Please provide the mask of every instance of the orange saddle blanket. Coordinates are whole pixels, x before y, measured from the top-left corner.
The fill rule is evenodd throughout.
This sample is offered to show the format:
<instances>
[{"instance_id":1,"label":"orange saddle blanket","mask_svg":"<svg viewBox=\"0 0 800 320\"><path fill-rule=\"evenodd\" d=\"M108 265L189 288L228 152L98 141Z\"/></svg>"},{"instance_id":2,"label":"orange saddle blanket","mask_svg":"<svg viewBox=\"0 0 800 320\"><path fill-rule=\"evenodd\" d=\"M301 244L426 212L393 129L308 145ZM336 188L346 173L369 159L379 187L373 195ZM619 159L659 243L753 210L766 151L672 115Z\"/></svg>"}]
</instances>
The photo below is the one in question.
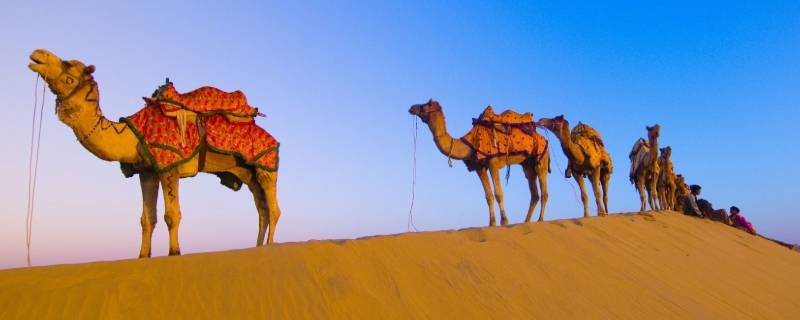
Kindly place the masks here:
<instances>
[{"instance_id":1,"label":"orange saddle blanket","mask_svg":"<svg viewBox=\"0 0 800 320\"><path fill-rule=\"evenodd\" d=\"M257 110L249 106L243 93L239 91L230 94L211 87L203 87L188 94L175 96L173 85L169 82L156 91L153 99L144 99L149 102L142 110L120 121L127 123L139 140L146 157L154 169L158 172L169 170L195 157L205 145L210 152L234 155L242 159L246 163L260 169L274 172L278 167L278 141L265 130L255 123L253 116L257 114ZM179 108L186 108L190 111L181 110L175 116L169 108L165 108L165 100L172 106L174 101L180 103ZM234 114L238 117L249 117L248 121L231 121L230 114ZM193 116L185 117L186 112Z\"/></svg>"},{"instance_id":2,"label":"orange saddle blanket","mask_svg":"<svg viewBox=\"0 0 800 320\"><path fill-rule=\"evenodd\" d=\"M519 155L523 154L527 156L535 155L539 161L547 151L548 141L542 136L535 132L535 124L531 113L520 114L508 109L499 115L495 114L491 106L488 106L478 118L473 120L473 127L461 140L475 150L479 160L501 156Z\"/></svg>"}]
</instances>

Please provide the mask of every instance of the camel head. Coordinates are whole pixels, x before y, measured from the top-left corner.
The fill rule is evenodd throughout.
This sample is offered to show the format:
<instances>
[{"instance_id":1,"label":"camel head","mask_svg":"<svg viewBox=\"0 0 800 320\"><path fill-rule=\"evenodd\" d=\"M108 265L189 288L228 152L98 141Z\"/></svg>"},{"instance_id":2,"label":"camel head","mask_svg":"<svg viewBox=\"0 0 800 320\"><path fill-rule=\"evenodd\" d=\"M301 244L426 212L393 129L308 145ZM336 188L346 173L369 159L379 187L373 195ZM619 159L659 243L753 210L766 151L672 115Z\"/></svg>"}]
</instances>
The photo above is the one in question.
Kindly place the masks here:
<instances>
[{"instance_id":1,"label":"camel head","mask_svg":"<svg viewBox=\"0 0 800 320\"><path fill-rule=\"evenodd\" d=\"M671 156L671 148L670 146L666 146L668 147L660 148L660 151L662 158L667 159L669 159Z\"/></svg>"},{"instance_id":2,"label":"camel head","mask_svg":"<svg viewBox=\"0 0 800 320\"><path fill-rule=\"evenodd\" d=\"M569 128L569 123L562 114L551 119L549 118L540 118L536 123L537 126L545 128L551 131L556 133L560 133L566 129L568 134Z\"/></svg>"},{"instance_id":3,"label":"camel head","mask_svg":"<svg viewBox=\"0 0 800 320\"><path fill-rule=\"evenodd\" d=\"M76 60L64 61L54 54L44 49L37 49L30 56L31 62L28 66L31 70L37 73L46 80L52 92L59 97L63 97L67 96L75 91L85 82L92 79L91 74L95 71L95 67L91 65L87 66L81 62Z\"/></svg>"},{"instance_id":4,"label":"camel head","mask_svg":"<svg viewBox=\"0 0 800 320\"><path fill-rule=\"evenodd\" d=\"M56 111L60 120L68 124L74 123L80 113L82 107L86 105L85 101L96 102L98 98L98 91L89 89L82 97L84 101L74 102L70 99L74 94L89 85L95 83L92 74L95 70L95 67L91 65L87 66L81 62L76 60L64 61L54 54L44 49L36 49L30 56L31 62L28 66L31 70L39 74L47 83L53 94L57 96Z\"/></svg>"},{"instance_id":5,"label":"camel head","mask_svg":"<svg viewBox=\"0 0 800 320\"><path fill-rule=\"evenodd\" d=\"M648 138L651 140L657 139L659 137L660 133L660 125L658 124L653 125L655 126L649 127L651 126L646 126L646 128L648 132Z\"/></svg>"},{"instance_id":6,"label":"camel head","mask_svg":"<svg viewBox=\"0 0 800 320\"><path fill-rule=\"evenodd\" d=\"M422 104L418 104L412 105L409 111L410 114L415 115L422 119L423 122L428 123L432 114L438 112L442 113L442 109L437 101L431 99L426 103Z\"/></svg>"}]
</instances>

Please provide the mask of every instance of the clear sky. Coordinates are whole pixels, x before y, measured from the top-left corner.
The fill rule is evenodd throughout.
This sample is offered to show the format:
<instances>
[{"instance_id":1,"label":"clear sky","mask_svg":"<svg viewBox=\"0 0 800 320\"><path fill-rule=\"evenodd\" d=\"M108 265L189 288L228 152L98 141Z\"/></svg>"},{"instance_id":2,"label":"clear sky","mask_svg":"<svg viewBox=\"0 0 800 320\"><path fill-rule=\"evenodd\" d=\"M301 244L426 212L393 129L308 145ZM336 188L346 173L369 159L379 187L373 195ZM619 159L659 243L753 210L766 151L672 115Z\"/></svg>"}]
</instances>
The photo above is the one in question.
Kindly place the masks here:
<instances>
[{"instance_id":1,"label":"clear sky","mask_svg":"<svg viewBox=\"0 0 800 320\"><path fill-rule=\"evenodd\" d=\"M574 124L582 120L600 131L615 163L609 205L612 212L638 211L638 196L627 178L629 149L637 138L646 136L645 125L662 124L660 144L672 146L676 171L704 188L702 196L719 208L737 204L763 235L800 243L796 166L800 157L796 125L800 119L800 1L651 1L541 3L537 2L295 1L287 3L160 2L4 1L0 3L0 92L6 107L0 109L3 183L0 187L0 268L24 266L27 165L35 76L27 67L30 51L43 47L65 58L96 65L104 114L111 119L133 114L151 92L169 76L180 92L209 84L225 90L242 90L266 116L257 122L281 141L279 197L283 213L275 239L280 242L352 237L405 232L411 196L413 119L407 112L410 105L435 98L443 105L451 134L461 137L485 106L531 112L537 117L563 114ZM136 257L139 249L141 204L138 178L124 179L117 164L97 159L77 143L73 133L52 114L54 99L48 91L45 109L33 241L34 265ZM202 175L181 181L182 222L180 239L183 253L252 247L257 234L257 215L248 191L233 192L218 184L216 176ZM417 178L414 222L421 231L486 226L488 214L479 180L459 162L451 169L433 144L431 134L420 122L417 150ZM572 182L562 177L567 158L555 147L547 219L577 218L583 213ZM522 222L529 197L522 170L514 167L507 189L507 206L512 223ZM153 243L155 256L166 255L168 242L161 206Z\"/></svg>"}]
</instances>

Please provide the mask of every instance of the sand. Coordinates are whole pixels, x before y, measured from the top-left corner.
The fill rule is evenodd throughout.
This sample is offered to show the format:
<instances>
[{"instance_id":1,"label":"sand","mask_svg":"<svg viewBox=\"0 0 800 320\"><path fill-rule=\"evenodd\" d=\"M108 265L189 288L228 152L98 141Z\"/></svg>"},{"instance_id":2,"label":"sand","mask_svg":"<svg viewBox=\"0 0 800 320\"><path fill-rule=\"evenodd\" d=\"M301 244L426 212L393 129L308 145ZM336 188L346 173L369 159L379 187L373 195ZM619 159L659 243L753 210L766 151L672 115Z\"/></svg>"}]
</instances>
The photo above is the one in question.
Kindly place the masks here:
<instances>
[{"instance_id":1,"label":"sand","mask_svg":"<svg viewBox=\"0 0 800 320\"><path fill-rule=\"evenodd\" d=\"M718 223L669 212L651 215L623 214L600 218L566 220L501 227L403 234L352 240L309 241L233 251L158 258L17 269L0 271L0 319L90 318L174 318L367 319L588 319L767 319L800 318L800 253Z\"/></svg>"}]
</instances>

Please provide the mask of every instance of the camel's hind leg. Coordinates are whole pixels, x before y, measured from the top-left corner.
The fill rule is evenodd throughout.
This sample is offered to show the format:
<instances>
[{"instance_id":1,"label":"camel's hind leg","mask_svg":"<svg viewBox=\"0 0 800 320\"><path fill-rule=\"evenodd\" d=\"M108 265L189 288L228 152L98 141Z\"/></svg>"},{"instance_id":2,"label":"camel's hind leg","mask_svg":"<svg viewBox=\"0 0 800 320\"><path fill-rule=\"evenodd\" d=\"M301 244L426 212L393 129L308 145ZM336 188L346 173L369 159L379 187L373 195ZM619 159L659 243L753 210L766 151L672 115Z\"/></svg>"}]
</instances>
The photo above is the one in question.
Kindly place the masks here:
<instances>
[{"instance_id":1,"label":"camel's hind leg","mask_svg":"<svg viewBox=\"0 0 800 320\"><path fill-rule=\"evenodd\" d=\"M583 204L584 212L584 218L588 218L589 216L589 209L588 198L585 185L584 179L584 175L579 173L573 172L573 177L578 185L581 193L581 199Z\"/></svg>"},{"instance_id":2,"label":"camel's hind leg","mask_svg":"<svg viewBox=\"0 0 800 320\"><path fill-rule=\"evenodd\" d=\"M538 188L536 184L537 176L535 169L529 164L523 164L523 171L525 175L528 182L531 197L528 211L524 222L530 222L534 210L540 198L539 192ZM541 215L540 213L539 221L543 221L543 211Z\"/></svg>"},{"instance_id":3,"label":"camel's hind leg","mask_svg":"<svg viewBox=\"0 0 800 320\"><path fill-rule=\"evenodd\" d=\"M602 200L600 177L600 172L601 172L600 168L596 168L593 173L589 177L592 184L593 193L595 198L597 210L597 216L605 216L606 212Z\"/></svg>"},{"instance_id":4,"label":"camel's hind leg","mask_svg":"<svg viewBox=\"0 0 800 320\"><path fill-rule=\"evenodd\" d=\"M608 194L610 177L611 175L609 171L605 169L604 168L601 172L601 184L603 195L603 204L605 209L605 213L608 214L609 213L608 204Z\"/></svg>"},{"instance_id":5,"label":"camel's hind leg","mask_svg":"<svg viewBox=\"0 0 800 320\"><path fill-rule=\"evenodd\" d=\"M157 204L159 185L158 176L152 172L141 172L139 175L143 201L143 208L142 215L140 220L142 229L142 238L139 258L149 258L151 255L151 245L152 233L157 221Z\"/></svg>"},{"instance_id":6,"label":"camel's hind leg","mask_svg":"<svg viewBox=\"0 0 800 320\"><path fill-rule=\"evenodd\" d=\"M180 251L178 238L178 234L181 217L181 214L179 202L179 173L177 169L174 169L160 174L159 176L162 188L163 188L163 195L165 203L165 214L164 218L169 230L169 255L180 255Z\"/></svg>"},{"instance_id":7,"label":"camel's hind leg","mask_svg":"<svg viewBox=\"0 0 800 320\"><path fill-rule=\"evenodd\" d=\"M253 173L253 169L242 167L235 167L228 170L228 172L234 175L247 185L253 197L258 214L259 220L259 228L257 237L256 246L260 246L264 244L264 239L266 234L268 218L268 210L264 190Z\"/></svg>"},{"instance_id":8,"label":"camel's hind leg","mask_svg":"<svg viewBox=\"0 0 800 320\"><path fill-rule=\"evenodd\" d=\"M499 169L493 166L490 166L489 171L493 180L494 194L499 206L501 217L501 225L508 225L508 220L504 205L504 195L500 178Z\"/></svg>"},{"instance_id":9,"label":"camel's hind leg","mask_svg":"<svg viewBox=\"0 0 800 320\"><path fill-rule=\"evenodd\" d=\"M273 243L274 239L274 235L278 221L280 217L281 213L278 203L277 196L277 188L278 172L276 171L271 172L260 169L255 169L256 178L264 193L264 196L267 208L266 216L267 220L267 244ZM258 240L263 240L261 236Z\"/></svg>"}]
</instances>

